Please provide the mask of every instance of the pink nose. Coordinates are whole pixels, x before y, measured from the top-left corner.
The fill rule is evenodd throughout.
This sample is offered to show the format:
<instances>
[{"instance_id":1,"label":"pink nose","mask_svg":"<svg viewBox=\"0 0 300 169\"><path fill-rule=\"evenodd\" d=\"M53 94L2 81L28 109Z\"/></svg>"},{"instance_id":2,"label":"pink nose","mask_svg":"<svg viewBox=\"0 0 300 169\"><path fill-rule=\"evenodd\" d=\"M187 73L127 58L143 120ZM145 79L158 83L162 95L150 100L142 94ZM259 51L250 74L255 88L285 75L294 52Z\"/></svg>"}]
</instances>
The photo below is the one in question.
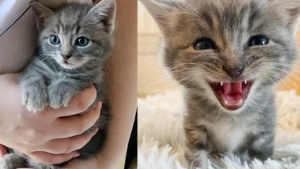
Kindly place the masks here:
<instances>
[{"instance_id":1,"label":"pink nose","mask_svg":"<svg viewBox=\"0 0 300 169\"><path fill-rule=\"evenodd\" d=\"M65 55L61 54L61 55L66 62L72 55L70 54Z\"/></svg>"}]
</instances>

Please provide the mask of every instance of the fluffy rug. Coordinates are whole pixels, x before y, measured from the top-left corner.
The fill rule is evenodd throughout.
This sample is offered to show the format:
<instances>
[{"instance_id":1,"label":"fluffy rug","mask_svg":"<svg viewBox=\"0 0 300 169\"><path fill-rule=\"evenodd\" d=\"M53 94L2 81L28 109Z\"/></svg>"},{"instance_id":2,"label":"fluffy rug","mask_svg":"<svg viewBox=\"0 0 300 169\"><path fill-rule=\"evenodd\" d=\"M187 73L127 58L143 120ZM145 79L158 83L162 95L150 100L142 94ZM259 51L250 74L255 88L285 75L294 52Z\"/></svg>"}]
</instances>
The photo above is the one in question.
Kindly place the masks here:
<instances>
[{"instance_id":1,"label":"fluffy rug","mask_svg":"<svg viewBox=\"0 0 300 169\"><path fill-rule=\"evenodd\" d=\"M167 92L148 97L144 99L139 99L138 103L139 107L139 114L138 119L139 123L138 128L138 142L139 146L138 155L138 169L188 169L184 157L184 138L182 121L183 103L182 93L179 91L167 91ZM257 160L255 160L250 163L241 163L238 158L230 154L224 155L224 157L217 161L209 160L209 169L278 169L300 169L300 97L296 95L294 91L287 92L278 92L276 102L278 114L278 121L274 156L270 159L264 162Z\"/></svg>"}]
</instances>

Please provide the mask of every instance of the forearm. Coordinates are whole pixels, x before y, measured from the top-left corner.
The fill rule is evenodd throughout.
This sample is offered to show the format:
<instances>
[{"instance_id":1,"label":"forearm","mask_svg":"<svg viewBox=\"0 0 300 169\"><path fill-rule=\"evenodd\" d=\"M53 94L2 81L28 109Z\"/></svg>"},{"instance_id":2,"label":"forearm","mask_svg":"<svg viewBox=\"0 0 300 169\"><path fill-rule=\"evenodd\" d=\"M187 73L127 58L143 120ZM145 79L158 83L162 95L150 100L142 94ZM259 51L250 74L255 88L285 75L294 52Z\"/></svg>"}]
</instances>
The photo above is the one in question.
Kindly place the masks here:
<instances>
[{"instance_id":1,"label":"forearm","mask_svg":"<svg viewBox=\"0 0 300 169\"><path fill-rule=\"evenodd\" d=\"M15 88L15 87L17 84L17 79L19 78L19 74L2 74L4 75L0 75L0 112L1 117L5 117L1 115L1 114L6 113L14 109L14 107L10 106L9 102L16 99L16 95L9 93L8 95L7 91L13 91L15 90L11 90L11 88ZM2 118L1 122L0 123L0 128L5 128L7 120ZM0 129L0 135L3 135L2 131ZM0 141L2 140L0 136ZM17 93L19 91L15 91ZM20 102L21 104L21 99Z\"/></svg>"},{"instance_id":2,"label":"forearm","mask_svg":"<svg viewBox=\"0 0 300 169\"><path fill-rule=\"evenodd\" d=\"M101 165L101 169L114 169L120 159L125 153L133 124L137 105L137 55L137 31L136 24L137 18L136 19L137 0L117 0L118 9L117 10L117 21L116 44L116 50L109 62L110 66L108 83L109 99L111 103L111 112L113 117L109 129L107 142L99 156L99 162Z\"/></svg>"},{"instance_id":3,"label":"forearm","mask_svg":"<svg viewBox=\"0 0 300 169\"><path fill-rule=\"evenodd\" d=\"M21 91L16 91L15 89L18 84L18 80L21 74L17 73L13 73L15 74L4 74L0 75L0 110L0 114L10 110L13 108L10 105L5 103L9 103L9 100L14 100L16 99L16 95L14 95L14 93L7 93L7 91L15 92L15 93L19 93ZM21 99L21 95L19 98ZM20 103L21 105L21 101L20 99Z\"/></svg>"}]
</instances>

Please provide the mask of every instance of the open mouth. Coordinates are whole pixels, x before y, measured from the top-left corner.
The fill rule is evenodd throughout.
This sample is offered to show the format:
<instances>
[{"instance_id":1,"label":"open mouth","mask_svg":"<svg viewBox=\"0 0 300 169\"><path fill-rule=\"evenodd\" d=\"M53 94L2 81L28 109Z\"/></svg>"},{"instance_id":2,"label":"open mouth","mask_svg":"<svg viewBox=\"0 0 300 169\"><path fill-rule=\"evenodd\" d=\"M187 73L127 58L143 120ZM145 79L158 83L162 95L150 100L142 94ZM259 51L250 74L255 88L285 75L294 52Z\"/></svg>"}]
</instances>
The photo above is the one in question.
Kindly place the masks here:
<instances>
[{"instance_id":1,"label":"open mouth","mask_svg":"<svg viewBox=\"0 0 300 169\"><path fill-rule=\"evenodd\" d=\"M213 83L209 83L215 94L218 99L224 108L230 110L237 110L243 106L250 92L252 85L254 81L253 80L250 80L246 81L226 82Z\"/></svg>"}]
</instances>

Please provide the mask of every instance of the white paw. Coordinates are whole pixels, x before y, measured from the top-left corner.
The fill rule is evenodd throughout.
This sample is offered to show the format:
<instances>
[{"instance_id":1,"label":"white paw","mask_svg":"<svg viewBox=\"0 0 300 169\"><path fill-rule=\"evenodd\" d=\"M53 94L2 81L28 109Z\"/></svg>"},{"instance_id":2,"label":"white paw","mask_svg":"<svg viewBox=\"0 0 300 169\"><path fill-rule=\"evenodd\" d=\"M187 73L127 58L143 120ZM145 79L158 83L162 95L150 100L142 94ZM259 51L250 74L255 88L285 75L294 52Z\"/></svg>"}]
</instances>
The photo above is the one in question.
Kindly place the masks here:
<instances>
[{"instance_id":1,"label":"white paw","mask_svg":"<svg viewBox=\"0 0 300 169\"><path fill-rule=\"evenodd\" d=\"M22 164L23 163L22 159L17 156L14 154L9 154L5 155L1 160L0 158L0 169L14 169L18 168L23 167Z\"/></svg>"},{"instance_id":2,"label":"white paw","mask_svg":"<svg viewBox=\"0 0 300 169\"><path fill-rule=\"evenodd\" d=\"M28 88L23 90L22 93L22 103L25 107L26 105L27 110L34 113L44 110L45 107L48 106L47 93L48 92L44 89L37 87L38 88L29 87Z\"/></svg>"},{"instance_id":3,"label":"white paw","mask_svg":"<svg viewBox=\"0 0 300 169\"><path fill-rule=\"evenodd\" d=\"M59 88L53 88L49 89L48 93L49 93L48 99L49 101L49 106L52 108L59 109L57 108L63 107L67 107L69 103L75 94L71 91L67 89L61 88L57 87Z\"/></svg>"},{"instance_id":4,"label":"white paw","mask_svg":"<svg viewBox=\"0 0 300 169\"><path fill-rule=\"evenodd\" d=\"M13 164L10 162L4 159L5 160L1 159L3 160L0 160L0 169L14 169L16 168L13 168Z\"/></svg>"}]
</instances>

